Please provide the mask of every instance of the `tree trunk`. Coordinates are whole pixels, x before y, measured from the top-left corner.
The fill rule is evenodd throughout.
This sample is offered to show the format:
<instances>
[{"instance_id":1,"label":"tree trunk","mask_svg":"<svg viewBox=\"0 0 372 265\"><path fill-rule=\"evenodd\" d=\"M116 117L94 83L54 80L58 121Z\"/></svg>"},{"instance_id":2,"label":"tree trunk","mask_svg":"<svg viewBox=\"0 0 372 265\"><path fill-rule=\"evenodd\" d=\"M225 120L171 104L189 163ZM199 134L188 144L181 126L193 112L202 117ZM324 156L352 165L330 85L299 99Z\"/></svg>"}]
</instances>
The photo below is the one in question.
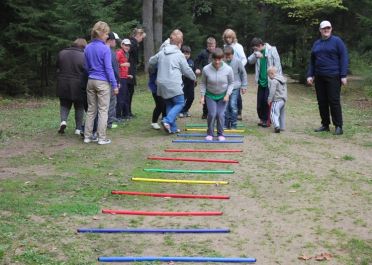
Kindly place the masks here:
<instances>
[{"instance_id":1,"label":"tree trunk","mask_svg":"<svg viewBox=\"0 0 372 265\"><path fill-rule=\"evenodd\" d=\"M146 37L144 40L144 58L145 72L147 72L148 68L148 63L149 59L154 53L154 38L153 31L154 33L153 26L153 0L143 0L142 18L143 22L143 26L146 33Z\"/></svg>"},{"instance_id":2,"label":"tree trunk","mask_svg":"<svg viewBox=\"0 0 372 265\"><path fill-rule=\"evenodd\" d=\"M154 16L153 20L154 26L154 41L155 51L158 51L162 43L162 39L163 19L163 8L164 0L154 0Z\"/></svg>"}]
</instances>

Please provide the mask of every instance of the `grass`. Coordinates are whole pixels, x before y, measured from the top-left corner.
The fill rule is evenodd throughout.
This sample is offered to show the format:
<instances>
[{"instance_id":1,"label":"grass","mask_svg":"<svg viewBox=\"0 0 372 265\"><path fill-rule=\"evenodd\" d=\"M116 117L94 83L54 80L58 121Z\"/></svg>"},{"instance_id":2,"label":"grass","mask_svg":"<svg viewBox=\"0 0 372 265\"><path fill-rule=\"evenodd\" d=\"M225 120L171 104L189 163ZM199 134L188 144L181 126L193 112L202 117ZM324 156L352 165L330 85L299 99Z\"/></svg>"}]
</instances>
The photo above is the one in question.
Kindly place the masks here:
<instances>
[{"instance_id":1,"label":"grass","mask_svg":"<svg viewBox=\"0 0 372 265\"><path fill-rule=\"evenodd\" d=\"M253 103L247 103L244 124L246 128L244 154L214 155L218 158L238 158L240 165L198 164L146 160L147 155L160 155L164 148L172 146L162 132L156 132L148 128L153 104L150 93L145 90L145 79L140 79L136 92L134 110L137 118L108 132L114 144L108 146L84 145L73 133L73 112L71 112L66 135L60 136L55 133L58 127L58 101L54 99L1 99L0 104L0 264L95 264L99 255L127 255L255 256L266 264L282 263L298 265L296 257L303 252L313 252L323 249L337 254L337 264L371 264L371 241L365 237L371 226L368 210L371 202L371 167L368 157L372 144L370 123L372 110L357 108L352 101L361 96L351 87L344 96L345 135L336 138L330 133L316 134L311 130L318 119L316 102L312 90L295 84L289 84L288 131L278 135L256 126ZM80 235L75 232L77 227L172 227L176 228L227 227L233 231L230 235L197 236L161 235L152 236L134 235ZM216 218L176 218L104 215L100 213L102 208L144 210L190 211L223 210L224 216ZM110 195L111 190L231 195L231 201L182 200L131 196ZM228 186L167 184L150 184L130 181L131 176L164 178L225 179L231 181ZM202 175L148 173L142 170L146 168L234 169L237 173L229 175L208 174ZM193 123L199 123L199 105L195 107ZM252 88L247 101L253 101L254 93ZM210 154L187 155L208 158ZM339 229L342 224L347 224L348 229ZM182 127L187 121L179 120Z\"/></svg>"}]
</instances>

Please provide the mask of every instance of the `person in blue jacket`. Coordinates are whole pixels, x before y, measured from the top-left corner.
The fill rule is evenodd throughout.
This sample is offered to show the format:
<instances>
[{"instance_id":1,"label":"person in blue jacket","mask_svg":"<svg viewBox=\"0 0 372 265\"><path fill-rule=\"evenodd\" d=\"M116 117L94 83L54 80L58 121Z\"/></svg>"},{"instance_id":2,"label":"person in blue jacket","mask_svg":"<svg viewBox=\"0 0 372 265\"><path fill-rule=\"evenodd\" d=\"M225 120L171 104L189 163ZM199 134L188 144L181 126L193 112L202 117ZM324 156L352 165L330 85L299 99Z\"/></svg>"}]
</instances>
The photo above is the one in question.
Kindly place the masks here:
<instances>
[{"instance_id":1,"label":"person in blue jacket","mask_svg":"<svg viewBox=\"0 0 372 265\"><path fill-rule=\"evenodd\" d=\"M335 135L339 135L343 134L343 125L342 112L340 98L341 85L347 85L348 59L348 55L346 47L340 37L332 35L332 27L330 21L322 21L320 24L320 29L321 38L314 42L311 52L311 57L307 77L307 84L312 85L315 81L315 87L321 120L321 126L314 131L316 132L329 131L330 115L335 128Z\"/></svg>"}]
</instances>

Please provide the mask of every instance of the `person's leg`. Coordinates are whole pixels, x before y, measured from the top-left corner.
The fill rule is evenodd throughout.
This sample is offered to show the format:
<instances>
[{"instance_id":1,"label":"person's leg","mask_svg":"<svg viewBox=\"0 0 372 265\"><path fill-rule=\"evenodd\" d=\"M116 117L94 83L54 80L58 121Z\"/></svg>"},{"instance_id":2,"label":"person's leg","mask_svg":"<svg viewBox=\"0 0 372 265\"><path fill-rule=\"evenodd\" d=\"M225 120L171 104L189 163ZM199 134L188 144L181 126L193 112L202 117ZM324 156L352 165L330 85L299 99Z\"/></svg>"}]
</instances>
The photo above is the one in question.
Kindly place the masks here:
<instances>
[{"instance_id":1,"label":"person's leg","mask_svg":"<svg viewBox=\"0 0 372 265\"><path fill-rule=\"evenodd\" d=\"M126 119L130 118L131 114L131 98L130 94L129 85L127 81L127 79L123 79L122 85L123 87L123 97L124 101L123 108L123 117ZM134 90L134 86L132 86L133 92Z\"/></svg>"},{"instance_id":2,"label":"person's leg","mask_svg":"<svg viewBox=\"0 0 372 265\"><path fill-rule=\"evenodd\" d=\"M230 95L229 102L228 101L227 106L225 112L225 122L224 127L228 129L231 129L231 97Z\"/></svg>"},{"instance_id":3,"label":"person's leg","mask_svg":"<svg viewBox=\"0 0 372 265\"><path fill-rule=\"evenodd\" d=\"M208 98L210 97L205 97L205 103L209 106L207 107L208 111L207 124L208 124L207 135L212 136L214 136L214 127L217 114L217 103L215 100Z\"/></svg>"},{"instance_id":4,"label":"person's leg","mask_svg":"<svg viewBox=\"0 0 372 265\"><path fill-rule=\"evenodd\" d=\"M268 87L264 87L266 88L263 88L263 96L261 100L262 112L263 121L265 122L267 127L271 126L270 125L270 121L269 117L270 113L270 107L267 101L268 101L269 92L269 88Z\"/></svg>"},{"instance_id":5,"label":"person's leg","mask_svg":"<svg viewBox=\"0 0 372 265\"><path fill-rule=\"evenodd\" d=\"M181 113L185 113L189 111L194 100L194 88L192 87L184 87L184 90L185 104L181 112Z\"/></svg>"},{"instance_id":6,"label":"person's leg","mask_svg":"<svg viewBox=\"0 0 372 265\"><path fill-rule=\"evenodd\" d=\"M172 102L172 106L169 108L169 112L167 109L167 115L165 119L167 120L171 127L171 131L174 132L178 131L177 130L176 119L179 113L180 113L184 106L184 95L182 94L183 95L179 95L172 98L169 100Z\"/></svg>"},{"instance_id":7,"label":"person's leg","mask_svg":"<svg viewBox=\"0 0 372 265\"><path fill-rule=\"evenodd\" d=\"M119 92L117 95L117 99L116 114L116 118L119 119L121 119L125 116L123 116L124 98L124 91L123 80L121 77L120 81L120 85Z\"/></svg>"},{"instance_id":8,"label":"person's leg","mask_svg":"<svg viewBox=\"0 0 372 265\"><path fill-rule=\"evenodd\" d=\"M342 111L340 99L341 83L341 81L339 77L328 77L327 80L327 92L329 105L332 119L334 126L342 128L343 124Z\"/></svg>"},{"instance_id":9,"label":"person's leg","mask_svg":"<svg viewBox=\"0 0 372 265\"><path fill-rule=\"evenodd\" d=\"M117 102L116 99L116 95L115 95L113 90L111 88L110 90L110 100L109 104L108 117L107 126L110 127L112 126L112 123L116 121L116 106Z\"/></svg>"},{"instance_id":10,"label":"person's leg","mask_svg":"<svg viewBox=\"0 0 372 265\"><path fill-rule=\"evenodd\" d=\"M237 127L237 119L239 111L238 108L238 101L240 94L240 89L234 89L231 95L230 96L229 104L231 113L230 114L231 128L236 129Z\"/></svg>"},{"instance_id":11,"label":"person's leg","mask_svg":"<svg viewBox=\"0 0 372 265\"><path fill-rule=\"evenodd\" d=\"M316 76L315 79L315 87L318 104L319 111L321 119L321 124L325 127L329 127L330 121L330 117L328 100L327 89L327 84L323 76Z\"/></svg>"},{"instance_id":12,"label":"person's leg","mask_svg":"<svg viewBox=\"0 0 372 265\"><path fill-rule=\"evenodd\" d=\"M262 108L263 107L261 101L262 103L262 98L264 95L264 91L262 87L258 86L257 95L257 114L259 118L261 123L263 123L264 119L263 121Z\"/></svg>"},{"instance_id":13,"label":"person's leg","mask_svg":"<svg viewBox=\"0 0 372 265\"><path fill-rule=\"evenodd\" d=\"M87 98L88 108L86 116L85 128L84 133L84 137L90 139L92 136L94 120L97 114L97 97L95 84L96 80L89 79L88 81L87 88Z\"/></svg>"},{"instance_id":14,"label":"person's leg","mask_svg":"<svg viewBox=\"0 0 372 265\"><path fill-rule=\"evenodd\" d=\"M133 116L132 109L132 101L134 93L134 84L127 84L128 92L128 100L127 98L128 106L128 113L129 111L128 115L130 116Z\"/></svg>"},{"instance_id":15,"label":"person's leg","mask_svg":"<svg viewBox=\"0 0 372 265\"><path fill-rule=\"evenodd\" d=\"M101 140L106 140L106 131L108 116L108 111L110 98L111 88L108 82L104 81L96 80L97 93L98 111L98 124L97 131L98 139Z\"/></svg>"},{"instance_id":16,"label":"person's leg","mask_svg":"<svg viewBox=\"0 0 372 265\"><path fill-rule=\"evenodd\" d=\"M71 100L63 99L60 98L60 116L61 122L63 121L67 122L68 116L72 105L72 101Z\"/></svg>"},{"instance_id":17,"label":"person's leg","mask_svg":"<svg viewBox=\"0 0 372 265\"><path fill-rule=\"evenodd\" d=\"M154 99L155 107L153 111L152 119L152 123L157 123L160 115L162 111L161 106L160 99L159 101L160 96L159 98L156 93L152 93L153 99Z\"/></svg>"},{"instance_id":18,"label":"person's leg","mask_svg":"<svg viewBox=\"0 0 372 265\"><path fill-rule=\"evenodd\" d=\"M82 128L83 121L84 115L84 106L82 101L76 101L74 102L75 116L76 130L80 130L81 132Z\"/></svg>"},{"instance_id":19,"label":"person's leg","mask_svg":"<svg viewBox=\"0 0 372 265\"><path fill-rule=\"evenodd\" d=\"M286 116L285 105L285 101L281 101L280 115L279 118L280 126L280 130L285 130L286 126Z\"/></svg>"},{"instance_id":20,"label":"person's leg","mask_svg":"<svg viewBox=\"0 0 372 265\"><path fill-rule=\"evenodd\" d=\"M239 115L240 117L240 121L241 119L243 105L242 102L242 97L240 92L240 88L239 91L237 101L237 109L238 111L237 116Z\"/></svg>"},{"instance_id":21,"label":"person's leg","mask_svg":"<svg viewBox=\"0 0 372 265\"><path fill-rule=\"evenodd\" d=\"M227 103L222 99L221 99L215 103L217 103L217 111L216 115L217 123L217 136L223 136L224 132L224 124L225 116L224 114L226 109Z\"/></svg>"},{"instance_id":22,"label":"person's leg","mask_svg":"<svg viewBox=\"0 0 372 265\"><path fill-rule=\"evenodd\" d=\"M279 115L280 117L280 108L281 104L279 103L282 101L273 101L271 107L271 112L270 116L271 122L274 126L275 130L276 129L280 128Z\"/></svg>"},{"instance_id":23,"label":"person's leg","mask_svg":"<svg viewBox=\"0 0 372 265\"><path fill-rule=\"evenodd\" d=\"M208 109L207 104L203 104L202 115L202 119L206 119L208 114Z\"/></svg>"}]
</instances>

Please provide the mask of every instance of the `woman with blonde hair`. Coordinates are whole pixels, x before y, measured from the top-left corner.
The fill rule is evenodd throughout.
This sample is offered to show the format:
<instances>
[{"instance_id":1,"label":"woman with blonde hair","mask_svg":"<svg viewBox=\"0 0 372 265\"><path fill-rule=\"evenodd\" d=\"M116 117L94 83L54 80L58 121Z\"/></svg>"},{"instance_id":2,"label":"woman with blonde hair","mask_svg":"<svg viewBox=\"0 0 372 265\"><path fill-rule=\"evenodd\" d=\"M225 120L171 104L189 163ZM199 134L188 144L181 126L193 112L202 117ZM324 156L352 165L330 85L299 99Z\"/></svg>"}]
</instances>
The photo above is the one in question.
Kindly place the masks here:
<instances>
[{"instance_id":1,"label":"woman with blonde hair","mask_svg":"<svg viewBox=\"0 0 372 265\"><path fill-rule=\"evenodd\" d=\"M226 29L223 34L223 36L224 46L228 45L232 47L234 50L234 57L235 57L241 61L244 67L247 63L247 59L244 50L243 46L240 44L238 42L235 31L234 31L231 29Z\"/></svg>"},{"instance_id":2,"label":"woman with blonde hair","mask_svg":"<svg viewBox=\"0 0 372 265\"><path fill-rule=\"evenodd\" d=\"M92 41L87 46L85 50L85 66L88 73L87 95L88 107L86 123L84 135L84 143L89 143L98 140L98 144L102 145L111 143L111 140L106 138L106 131L108 115L108 109L110 98L110 89L112 88L117 95L118 91L118 86L115 78L111 60L111 52L109 47L105 44L108 37L110 29L107 23L100 21L98 21L94 26L91 32ZM98 118L97 139L94 138L92 133L93 129L94 120L98 112Z\"/></svg>"}]
</instances>

